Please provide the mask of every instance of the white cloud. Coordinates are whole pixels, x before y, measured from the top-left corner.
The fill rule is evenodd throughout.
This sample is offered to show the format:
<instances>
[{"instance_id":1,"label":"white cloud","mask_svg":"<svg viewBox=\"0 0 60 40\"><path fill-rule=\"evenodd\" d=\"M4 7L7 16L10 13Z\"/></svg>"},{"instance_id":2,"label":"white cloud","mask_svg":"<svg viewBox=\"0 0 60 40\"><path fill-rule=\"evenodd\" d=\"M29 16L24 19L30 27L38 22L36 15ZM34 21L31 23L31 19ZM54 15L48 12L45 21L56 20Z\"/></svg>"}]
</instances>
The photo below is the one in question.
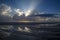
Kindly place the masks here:
<instances>
[{"instance_id":1,"label":"white cloud","mask_svg":"<svg viewBox=\"0 0 60 40\"><path fill-rule=\"evenodd\" d=\"M12 15L11 17L12 13L11 15L12 10L11 7L5 4L1 4L0 7L0 22L12 21Z\"/></svg>"},{"instance_id":2,"label":"white cloud","mask_svg":"<svg viewBox=\"0 0 60 40\"><path fill-rule=\"evenodd\" d=\"M31 14L31 10L28 10L25 12L25 16L29 16Z\"/></svg>"},{"instance_id":3,"label":"white cloud","mask_svg":"<svg viewBox=\"0 0 60 40\"><path fill-rule=\"evenodd\" d=\"M10 14L12 11L11 7L5 4L1 4L0 7L0 14L5 15L11 16L10 15Z\"/></svg>"},{"instance_id":4,"label":"white cloud","mask_svg":"<svg viewBox=\"0 0 60 40\"><path fill-rule=\"evenodd\" d=\"M14 10L18 15L19 16L23 15L23 11L20 9L14 9Z\"/></svg>"}]
</instances>

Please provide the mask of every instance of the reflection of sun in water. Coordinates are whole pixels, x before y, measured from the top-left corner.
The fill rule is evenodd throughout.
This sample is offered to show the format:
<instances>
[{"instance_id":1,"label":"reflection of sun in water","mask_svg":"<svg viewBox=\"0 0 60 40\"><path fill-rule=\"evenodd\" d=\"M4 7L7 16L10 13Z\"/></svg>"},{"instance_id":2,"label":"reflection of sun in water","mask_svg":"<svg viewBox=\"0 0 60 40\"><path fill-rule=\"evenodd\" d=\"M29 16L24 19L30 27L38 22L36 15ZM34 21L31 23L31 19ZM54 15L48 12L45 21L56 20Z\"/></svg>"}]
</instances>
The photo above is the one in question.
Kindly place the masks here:
<instances>
[{"instance_id":1,"label":"reflection of sun in water","mask_svg":"<svg viewBox=\"0 0 60 40\"><path fill-rule=\"evenodd\" d=\"M34 21L29 21L25 20L27 21L19 21L17 22L22 22L27 23L28 22L32 22Z\"/></svg>"}]
</instances>

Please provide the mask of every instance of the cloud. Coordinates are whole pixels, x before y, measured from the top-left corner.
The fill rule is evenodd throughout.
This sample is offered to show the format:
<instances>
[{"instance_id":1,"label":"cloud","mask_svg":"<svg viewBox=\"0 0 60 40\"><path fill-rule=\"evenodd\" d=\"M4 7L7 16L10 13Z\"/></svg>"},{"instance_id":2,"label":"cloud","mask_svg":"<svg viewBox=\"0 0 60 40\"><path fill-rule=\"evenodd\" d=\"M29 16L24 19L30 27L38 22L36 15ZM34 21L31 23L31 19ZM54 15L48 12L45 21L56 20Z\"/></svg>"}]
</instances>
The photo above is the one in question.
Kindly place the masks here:
<instances>
[{"instance_id":1,"label":"cloud","mask_svg":"<svg viewBox=\"0 0 60 40\"><path fill-rule=\"evenodd\" d=\"M29 16L31 12L31 10L27 10L25 13L25 16Z\"/></svg>"},{"instance_id":2,"label":"cloud","mask_svg":"<svg viewBox=\"0 0 60 40\"><path fill-rule=\"evenodd\" d=\"M15 9L13 10L17 13L13 15L15 15L16 16L12 17L16 19L12 19L10 15L11 15L12 10L11 7L5 4L1 4L0 7L0 22L9 21L17 19L20 19L21 20L25 18L21 15L25 14L23 15L27 16L32 15L32 16L36 15L47 14L46 12L42 12L35 10L30 9L24 12L20 9ZM49 18L48 18L40 16L36 17L37 16L33 17L27 17L26 20L28 20L37 21L38 18L38 21L41 21L41 20L44 21L44 18L46 18L46 20L49 20ZM52 17L60 17L60 15L55 15ZM23 17L18 17L21 16ZM50 14L50 13L49 12L49 14ZM51 19L52 19L52 18L51 17Z\"/></svg>"},{"instance_id":3,"label":"cloud","mask_svg":"<svg viewBox=\"0 0 60 40\"><path fill-rule=\"evenodd\" d=\"M5 15L10 16L12 14L10 14L12 11L11 7L5 4L1 4L0 7L0 13L1 15Z\"/></svg>"},{"instance_id":4,"label":"cloud","mask_svg":"<svg viewBox=\"0 0 60 40\"><path fill-rule=\"evenodd\" d=\"M23 15L23 11L20 9L14 9L14 10L18 15L19 16Z\"/></svg>"},{"instance_id":5,"label":"cloud","mask_svg":"<svg viewBox=\"0 0 60 40\"><path fill-rule=\"evenodd\" d=\"M1 4L0 7L0 22L12 21L11 20L11 14L12 10L11 7L5 4Z\"/></svg>"}]
</instances>

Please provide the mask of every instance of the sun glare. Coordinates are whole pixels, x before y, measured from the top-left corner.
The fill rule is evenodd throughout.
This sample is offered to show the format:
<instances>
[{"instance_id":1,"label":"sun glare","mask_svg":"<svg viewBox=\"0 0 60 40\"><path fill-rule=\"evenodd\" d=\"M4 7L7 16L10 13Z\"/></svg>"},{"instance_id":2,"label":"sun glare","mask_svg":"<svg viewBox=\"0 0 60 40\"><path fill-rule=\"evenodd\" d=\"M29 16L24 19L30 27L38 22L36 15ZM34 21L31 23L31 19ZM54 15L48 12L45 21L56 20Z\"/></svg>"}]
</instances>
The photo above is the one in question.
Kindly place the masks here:
<instances>
[{"instance_id":1,"label":"sun glare","mask_svg":"<svg viewBox=\"0 0 60 40\"><path fill-rule=\"evenodd\" d=\"M25 16L29 16L31 12L31 10L29 10L25 12Z\"/></svg>"}]
</instances>

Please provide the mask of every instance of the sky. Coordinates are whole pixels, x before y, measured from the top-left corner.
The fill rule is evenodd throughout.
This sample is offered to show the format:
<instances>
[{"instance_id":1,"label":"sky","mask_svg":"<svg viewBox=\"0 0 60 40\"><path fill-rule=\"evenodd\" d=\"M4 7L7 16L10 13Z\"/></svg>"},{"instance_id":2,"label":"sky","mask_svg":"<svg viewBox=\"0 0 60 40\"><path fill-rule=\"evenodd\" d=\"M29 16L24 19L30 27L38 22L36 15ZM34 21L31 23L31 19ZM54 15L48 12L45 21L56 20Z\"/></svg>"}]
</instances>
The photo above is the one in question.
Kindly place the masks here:
<instances>
[{"instance_id":1,"label":"sky","mask_svg":"<svg viewBox=\"0 0 60 40\"><path fill-rule=\"evenodd\" d=\"M11 6L12 9L17 8L18 9L22 9L24 11L29 9L31 5L32 7L33 5L33 8L37 10L43 12L53 12L60 13L60 0L36 0L38 1L34 0L33 1L32 3L32 0L0 0L0 5L3 4L5 4ZM34 8L34 7L35 7L36 8Z\"/></svg>"},{"instance_id":2,"label":"sky","mask_svg":"<svg viewBox=\"0 0 60 40\"><path fill-rule=\"evenodd\" d=\"M29 16L32 17L30 16L39 15L48 13L49 15L52 14L53 14L53 17L57 17L60 18L60 0L0 0L0 21L5 21L3 20L7 21L11 21L13 18L13 20L18 19L20 19L21 16L22 20L24 16L25 17L29 19L30 19ZM40 16L34 19L39 19L40 21ZM54 15L57 14L59 15ZM47 19L49 19L48 17ZM45 16L46 16L46 15L45 14ZM22 16L23 16L23 17L22 18ZM36 17L37 16L35 16L35 17ZM51 17L51 16L50 15L50 17Z\"/></svg>"}]
</instances>

